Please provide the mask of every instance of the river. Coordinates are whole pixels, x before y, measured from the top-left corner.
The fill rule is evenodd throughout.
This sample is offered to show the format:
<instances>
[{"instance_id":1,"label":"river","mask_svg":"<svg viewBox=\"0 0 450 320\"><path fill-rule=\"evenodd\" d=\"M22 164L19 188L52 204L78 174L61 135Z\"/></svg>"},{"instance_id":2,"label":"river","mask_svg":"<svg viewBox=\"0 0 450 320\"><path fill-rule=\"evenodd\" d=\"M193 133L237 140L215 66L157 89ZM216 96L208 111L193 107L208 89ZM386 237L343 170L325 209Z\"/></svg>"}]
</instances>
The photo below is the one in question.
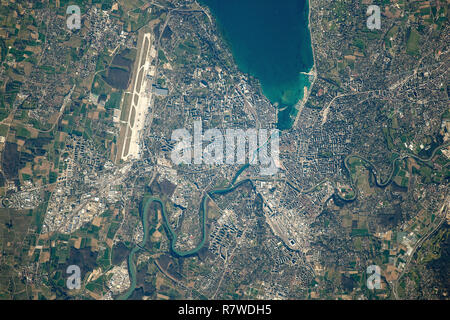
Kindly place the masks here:
<instances>
[{"instance_id":1,"label":"river","mask_svg":"<svg viewBox=\"0 0 450 320\"><path fill-rule=\"evenodd\" d=\"M164 203L160 198L152 196L146 196L143 201L144 205L141 214L144 235L142 242L134 247L131 251L128 257L128 268L130 279L130 288L124 293L117 298L120 300L127 300L133 293L136 287L136 265L134 261L136 253L144 248L149 236L149 223L148 219L149 207L154 201L161 205L161 209L164 225L170 244L171 249L174 254L181 257L185 257L193 255L203 248L205 243L207 234L206 229L206 220L207 216L206 207L206 202L210 195L217 194L224 194L232 191L236 188L249 180L243 180L237 183L235 182L245 169L249 167L249 164L244 164L237 172L233 178L229 186L224 188L216 189L210 191L205 194L202 199L202 204L199 211L202 228L202 239L196 247L190 250L184 251L180 251L175 248L175 246L177 239L177 235L171 227L166 213L166 209Z\"/></svg>"}]
</instances>

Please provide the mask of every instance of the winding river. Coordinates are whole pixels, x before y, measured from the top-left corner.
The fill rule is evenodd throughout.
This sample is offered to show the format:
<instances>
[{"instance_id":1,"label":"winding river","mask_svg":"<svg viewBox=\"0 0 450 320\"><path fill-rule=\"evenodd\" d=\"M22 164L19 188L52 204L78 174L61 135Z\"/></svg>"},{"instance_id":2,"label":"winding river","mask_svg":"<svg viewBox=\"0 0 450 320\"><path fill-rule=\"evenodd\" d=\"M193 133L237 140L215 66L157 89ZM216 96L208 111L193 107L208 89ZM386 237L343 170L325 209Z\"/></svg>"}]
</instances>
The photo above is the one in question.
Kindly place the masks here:
<instances>
[{"instance_id":1,"label":"winding river","mask_svg":"<svg viewBox=\"0 0 450 320\"><path fill-rule=\"evenodd\" d=\"M134 247L131 251L128 257L128 269L131 283L129 289L117 298L120 300L127 300L133 293L136 287L136 265L134 261L136 253L144 248L149 236L149 223L148 219L149 207L154 201L161 205L161 210L165 229L170 242L171 249L174 254L180 257L185 257L193 255L203 248L206 240L206 201L211 195L218 194L225 194L232 191L241 185L251 180L248 179L236 183L236 181L243 171L249 167L249 164L244 164L237 172L228 187L220 189L215 189L208 192L203 196L200 210L202 230L202 239L196 247L190 250L184 251L180 251L175 248L175 246L177 239L177 235L171 227L167 216L164 202L160 198L153 196L148 196L144 198L144 205L141 214L144 235L142 242Z\"/></svg>"},{"instance_id":2,"label":"winding river","mask_svg":"<svg viewBox=\"0 0 450 320\"><path fill-rule=\"evenodd\" d=\"M131 251L128 257L128 268L131 282L130 287L127 291L118 297L119 300L127 300L132 294L136 287L136 266L134 260L136 253L144 248L149 236L149 223L148 219L149 207L154 201L160 204L162 213L164 226L169 239L172 252L179 257L185 257L193 255L203 248L206 240L206 202L208 197L215 194L225 194L232 191L241 185L251 180L245 179L236 183L238 178L250 165L245 163L237 172L233 178L229 186L224 188L211 190L204 195L202 199L202 204L199 213L201 215L202 233L202 239L196 247L190 250L184 251L178 251L175 247L177 239L177 235L170 225L166 212L164 203L160 198L153 196L148 196L144 198L144 205L141 216L142 220L144 234L142 242L134 247ZM434 150L429 158L421 158L413 154L408 153L401 155L392 161L392 170L387 180L383 182L379 178L378 171L375 165L368 160L360 156L352 154L346 157L344 161L345 167L349 173L352 187L356 192L352 199L341 199L347 201L353 201L357 196L357 189L354 184L348 164L349 158L357 158L367 163L374 173L377 186L381 187L385 187L391 182L395 169L395 162L406 158L411 157L421 161L426 162L432 159L438 150L450 145L450 143L445 143ZM327 181L322 181L319 185L325 182ZM336 193L340 199L341 197Z\"/></svg>"},{"instance_id":3,"label":"winding river","mask_svg":"<svg viewBox=\"0 0 450 320\"><path fill-rule=\"evenodd\" d=\"M420 161L424 162L428 162L435 156L436 152L443 148L450 146L450 141L435 148L432 153L428 158L420 158L419 156L409 153L401 154L396 159L392 160L391 167L391 173L386 181L382 182L376 166L370 161L360 156L352 154L347 156L344 161L344 165L349 174L350 178L351 186L354 191L354 196L349 199L342 198L337 192L336 194L341 200L348 201L352 201L356 199L358 191L352 177L351 171L349 167L348 162L351 158L355 158L359 159L368 164L375 177L375 183L378 187L383 188L390 184L392 180L395 170L395 163L399 160L403 160L407 158L413 158Z\"/></svg>"}]
</instances>

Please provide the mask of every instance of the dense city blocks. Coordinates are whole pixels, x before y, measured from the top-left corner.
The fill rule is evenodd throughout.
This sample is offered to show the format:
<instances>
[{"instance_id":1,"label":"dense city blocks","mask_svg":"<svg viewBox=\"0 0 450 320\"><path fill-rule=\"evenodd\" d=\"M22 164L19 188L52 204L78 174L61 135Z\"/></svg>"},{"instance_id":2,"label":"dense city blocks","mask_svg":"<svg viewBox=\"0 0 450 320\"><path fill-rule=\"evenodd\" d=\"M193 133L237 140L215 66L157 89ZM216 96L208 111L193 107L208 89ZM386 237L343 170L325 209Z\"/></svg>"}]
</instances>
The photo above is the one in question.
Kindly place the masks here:
<instances>
[{"instance_id":1,"label":"dense city blocks","mask_svg":"<svg viewBox=\"0 0 450 320\"><path fill-rule=\"evenodd\" d=\"M450 199L449 0L38 0L0 0L0 300L441 300L449 300L450 290ZM178 314L215 315L209 307L183 304Z\"/></svg>"}]
</instances>

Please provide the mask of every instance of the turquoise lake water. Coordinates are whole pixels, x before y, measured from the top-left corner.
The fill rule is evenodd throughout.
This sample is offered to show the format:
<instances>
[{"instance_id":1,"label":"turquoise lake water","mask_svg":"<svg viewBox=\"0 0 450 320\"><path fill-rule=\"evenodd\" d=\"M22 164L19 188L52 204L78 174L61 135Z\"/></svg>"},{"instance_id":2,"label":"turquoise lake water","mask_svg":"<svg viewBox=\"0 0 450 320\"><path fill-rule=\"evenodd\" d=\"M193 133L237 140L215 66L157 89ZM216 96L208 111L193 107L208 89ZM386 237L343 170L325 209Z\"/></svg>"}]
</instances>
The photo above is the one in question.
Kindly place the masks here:
<instances>
[{"instance_id":1,"label":"turquoise lake water","mask_svg":"<svg viewBox=\"0 0 450 320\"><path fill-rule=\"evenodd\" d=\"M309 72L313 64L313 58L308 21L308 0L201 0L200 3L208 6L215 17L222 35L232 51L235 61L242 72L250 74L259 79L264 95L273 103L277 103L279 108L284 110L278 112L278 126L281 130L290 127L296 114L295 105L303 96L304 86L309 86L309 77L300 72Z\"/></svg>"}]
</instances>

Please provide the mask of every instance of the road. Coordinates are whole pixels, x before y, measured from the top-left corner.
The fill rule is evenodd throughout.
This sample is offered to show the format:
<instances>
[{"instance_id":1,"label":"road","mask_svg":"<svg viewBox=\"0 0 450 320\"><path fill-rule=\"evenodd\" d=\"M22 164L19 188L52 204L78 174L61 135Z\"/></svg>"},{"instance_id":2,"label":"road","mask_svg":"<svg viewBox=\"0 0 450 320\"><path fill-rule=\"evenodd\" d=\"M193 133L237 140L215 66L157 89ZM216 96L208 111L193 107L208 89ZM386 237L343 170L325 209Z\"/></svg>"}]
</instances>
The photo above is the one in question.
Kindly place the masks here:
<instances>
[{"instance_id":1,"label":"road","mask_svg":"<svg viewBox=\"0 0 450 320\"><path fill-rule=\"evenodd\" d=\"M45 133L53 131L53 130L58 123L60 118L63 114L66 107L71 100L71 96L76 86L75 84L74 84L70 91L65 97L63 103L60 108L57 119L56 120L53 124L50 129L46 130L43 130L35 129L42 133Z\"/></svg>"},{"instance_id":2,"label":"road","mask_svg":"<svg viewBox=\"0 0 450 320\"><path fill-rule=\"evenodd\" d=\"M357 158L364 161L372 167L375 178L375 183L376 181L377 186L382 188L387 186L391 182L393 175L395 171L395 163L396 161L405 159L410 157L418 160L423 162L427 162L431 160L435 155L437 151L443 148L450 146L450 142L447 142L438 147L434 149L430 157L426 158L420 158L419 156L409 153L401 153L398 158L394 159L391 165L392 167L391 172L388 178L385 182L381 182L381 177L379 181L378 169L372 162L361 156L353 154L348 155L345 159L344 162L345 167L348 172L350 177L351 185L355 193L354 197L350 199L345 199L350 201L355 199L357 195L357 189L352 178L350 170L348 166L348 160L351 158Z\"/></svg>"},{"instance_id":3,"label":"road","mask_svg":"<svg viewBox=\"0 0 450 320\"><path fill-rule=\"evenodd\" d=\"M423 243L440 228L447 219L447 213L450 200L450 196L447 196L441 209L439 213L443 217L437 224L434 228L433 228L425 235L420 239L418 241L414 247L408 259L405 264L403 271L399 275L397 279L392 286L392 291L394 295L395 299L399 299L398 292L398 287L401 278L405 275L408 270L410 264L413 259L415 252L419 250Z\"/></svg>"}]
</instances>

